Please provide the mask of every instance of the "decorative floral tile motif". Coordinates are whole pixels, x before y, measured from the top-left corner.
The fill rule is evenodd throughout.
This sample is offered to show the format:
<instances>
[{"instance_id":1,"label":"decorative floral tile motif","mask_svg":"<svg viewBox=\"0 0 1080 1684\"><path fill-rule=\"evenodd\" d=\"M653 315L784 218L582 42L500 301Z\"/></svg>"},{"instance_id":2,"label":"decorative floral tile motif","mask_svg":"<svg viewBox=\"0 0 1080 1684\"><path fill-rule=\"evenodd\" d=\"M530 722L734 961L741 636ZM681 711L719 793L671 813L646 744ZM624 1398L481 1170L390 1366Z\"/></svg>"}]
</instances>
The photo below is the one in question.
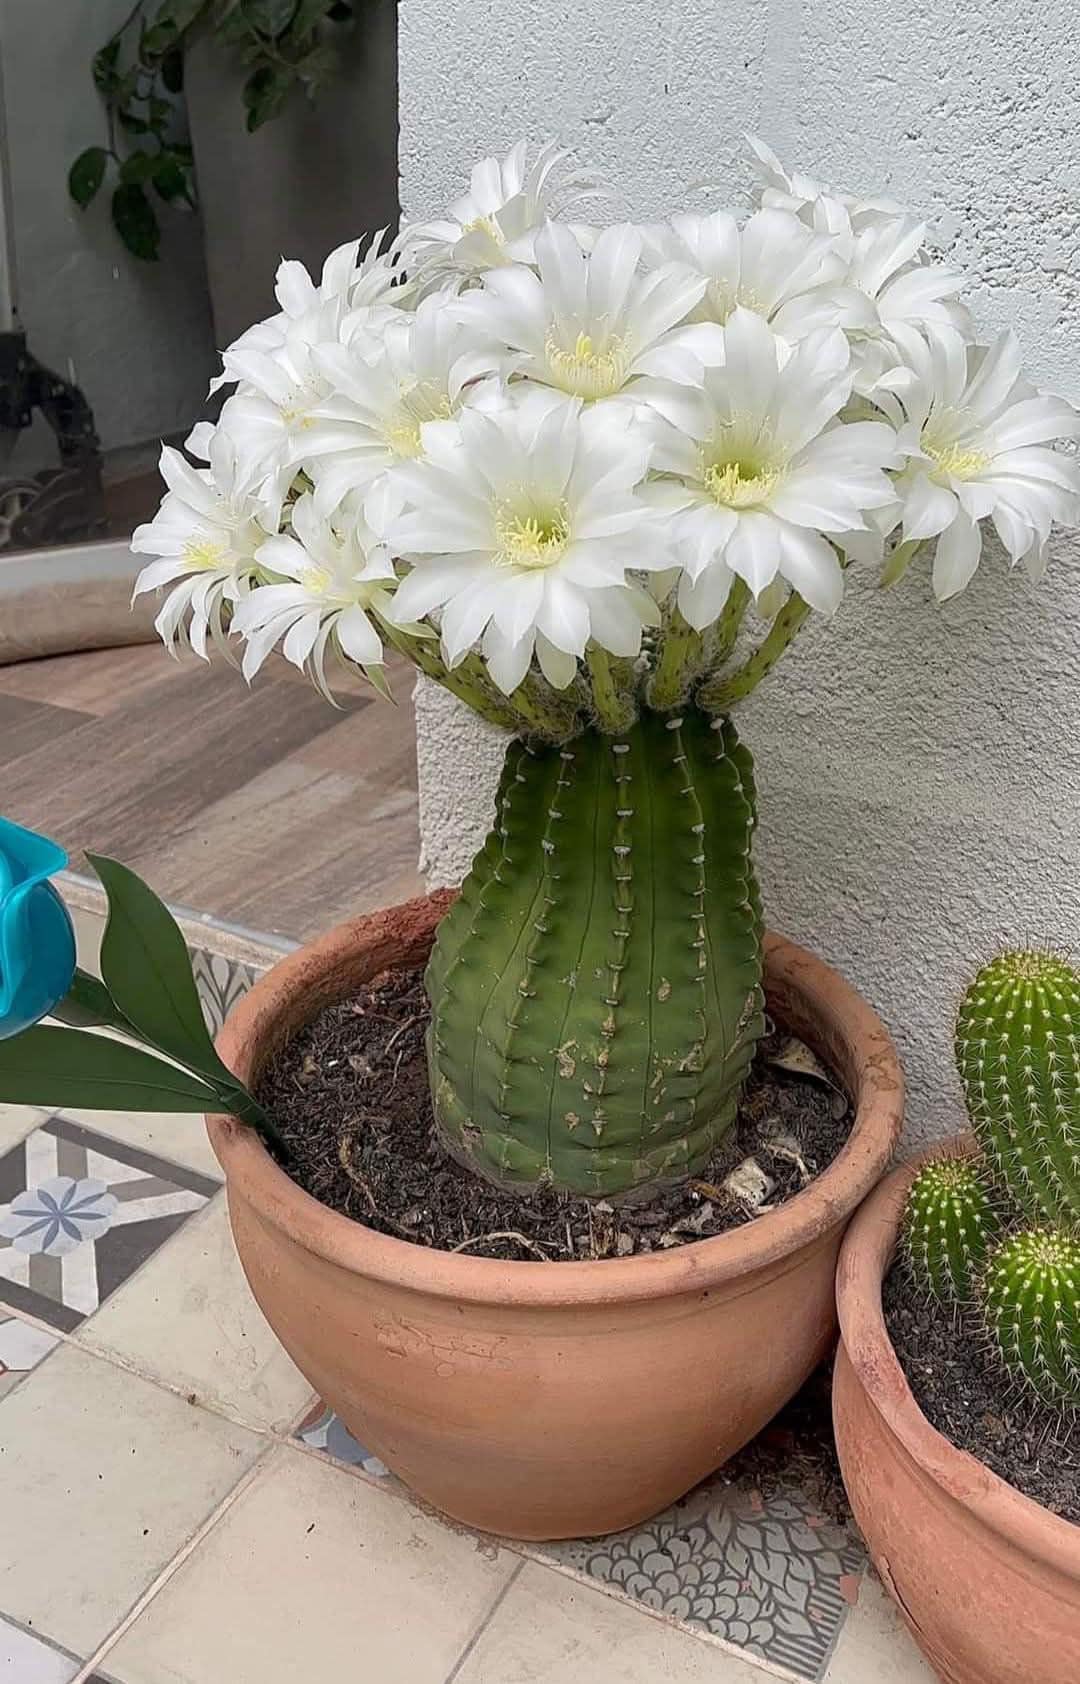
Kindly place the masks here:
<instances>
[{"instance_id":1,"label":"decorative floral tile motif","mask_svg":"<svg viewBox=\"0 0 1080 1684\"><path fill-rule=\"evenodd\" d=\"M784 1667L808 1680L821 1680L850 1606L856 1599L866 1554L854 1531L815 1512L810 1498L796 1487L765 1496L759 1490L727 1485L718 1475L644 1527L596 1540L547 1545L544 1552L680 1621L701 1626L752 1654Z\"/></svg>"},{"instance_id":2,"label":"decorative floral tile motif","mask_svg":"<svg viewBox=\"0 0 1080 1684\"><path fill-rule=\"evenodd\" d=\"M0 1399L16 1384L22 1376L32 1370L58 1343L58 1336L17 1318L0 1308Z\"/></svg>"},{"instance_id":3,"label":"decorative floral tile motif","mask_svg":"<svg viewBox=\"0 0 1080 1684\"><path fill-rule=\"evenodd\" d=\"M390 1477L388 1469L380 1459L360 1445L332 1410L319 1400L294 1435L303 1443L349 1465L358 1466L374 1477Z\"/></svg>"},{"instance_id":4,"label":"decorative floral tile motif","mask_svg":"<svg viewBox=\"0 0 1080 1684\"><path fill-rule=\"evenodd\" d=\"M65 1119L54 1116L0 1158L0 1302L29 1313L63 1331L72 1331L104 1301L168 1236L219 1189L215 1181Z\"/></svg>"},{"instance_id":5,"label":"decorative floral tile motif","mask_svg":"<svg viewBox=\"0 0 1080 1684\"><path fill-rule=\"evenodd\" d=\"M229 958L206 948L189 948L195 981L209 1030L214 1036L219 1032L228 1014L236 1003L253 985L262 970L253 965Z\"/></svg>"}]
</instances>

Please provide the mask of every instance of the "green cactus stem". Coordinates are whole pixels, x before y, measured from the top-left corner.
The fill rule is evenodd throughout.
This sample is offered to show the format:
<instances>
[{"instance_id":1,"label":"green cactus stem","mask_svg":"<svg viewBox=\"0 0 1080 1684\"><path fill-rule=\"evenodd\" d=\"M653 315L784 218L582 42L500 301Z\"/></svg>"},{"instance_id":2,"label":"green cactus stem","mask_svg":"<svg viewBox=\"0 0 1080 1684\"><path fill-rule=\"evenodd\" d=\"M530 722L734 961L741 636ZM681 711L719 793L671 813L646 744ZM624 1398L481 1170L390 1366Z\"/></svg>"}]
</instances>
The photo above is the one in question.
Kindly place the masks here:
<instances>
[{"instance_id":1,"label":"green cactus stem","mask_svg":"<svg viewBox=\"0 0 1080 1684\"><path fill-rule=\"evenodd\" d=\"M426 978L432 1009L429 1056L436 1120L451 1152L495 1183L609 1197L699 1172L730 1125L763 1022L760 905L750 857L754 810L751 759L728 720L715 726L696 710L666 718L648 710L621 734L590 730L562 747L514 742L508 751L497 799L497 820L438 936Z\"/></svg>"},{"instance_id":2,"label":"green cactus stem","mask_svg":"<svg viewBox=\"0 0 1080 1684\"><path fill-rule=\"evenodd\" d=\"M1044 1402L1055 1407L1080 1407L1080 1238L1063 1230L1040 1228L1025 1230L1008 1237L991 1256L984 1285L985 1312L1002 1357L1010 1371L1027 1382Z\"/></svg>"},{"instance_id":3,"label":"green cactus stem","mask_svg":"<svg viewBox=\"0 0 1080 1684\"><path fill-rule=\"evenodd\" d=\"M964 997L956 1027L956 1057L972 1124L994 1171L1015 1204L1026 1216L1054 1224L1080 1221L1080 976L1065 960L1045 951L1008 951L980 970Z\"/></svg>"},{"instance_id":4,"label":"green cactus stem","mask_svg":"<svg viewBox=\"0 0 1080 1684\"><path fill-rule=\"evenodd\" d=\"M907 1197L902 1234L904 1249L916 1281L940 1302L962 1304L972 1300L988 1248L1000 1226L977 1164L968 1159L944 1157L926 1162L915 1177Z\"/></svg>"}]
</instances>

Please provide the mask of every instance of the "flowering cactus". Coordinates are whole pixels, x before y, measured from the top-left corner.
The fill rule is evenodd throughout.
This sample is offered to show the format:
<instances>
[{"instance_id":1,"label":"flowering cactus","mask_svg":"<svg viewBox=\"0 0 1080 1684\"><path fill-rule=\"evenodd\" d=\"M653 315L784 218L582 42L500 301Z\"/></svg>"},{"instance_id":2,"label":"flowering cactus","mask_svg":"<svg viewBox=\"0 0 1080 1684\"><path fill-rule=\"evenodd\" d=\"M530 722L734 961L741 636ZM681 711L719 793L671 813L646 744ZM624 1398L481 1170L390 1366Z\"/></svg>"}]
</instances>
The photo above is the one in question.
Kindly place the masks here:
<instances>
[{"instance_id":1,"label":"flowering cactus","mask_svg":"<svg viewBox=\"0 0 1080 1684\"><path fill-rule=\"evenodd\" d=\"M355 665L382 691L389 648L512 736L493 830L439 936L428 974L434 1107L447 1147L491 1179L614 1195L699 1168L729 1124L761 1024L760 908L749 852L755 819L752 767L729 719L815 614L839 608L848 567L873 568L889 584L926 550L940 599L969 584L991 525L1011 562L1040 575L1052 521L1075 517L1080 474L1049 442L1078 430L1075 412L1022 380L1015 336L977 343L956 270L930 259L923 225L891 204L831 193L755 146L760 202L742 224L724 210L683 213L649 226L590 227L576 218L596 183L550 146L530 160L524 144L476 166L468 192L437 219L331 253L317 281L293 261L277 271L278 312L225 350L221 418L161 455L168 496L132 544L150 557L136 590L168 589L157 623L165 643L205 655L237 645L249 680L276 646L328 692L335 660Z\"/></svg>"}]
</instances>

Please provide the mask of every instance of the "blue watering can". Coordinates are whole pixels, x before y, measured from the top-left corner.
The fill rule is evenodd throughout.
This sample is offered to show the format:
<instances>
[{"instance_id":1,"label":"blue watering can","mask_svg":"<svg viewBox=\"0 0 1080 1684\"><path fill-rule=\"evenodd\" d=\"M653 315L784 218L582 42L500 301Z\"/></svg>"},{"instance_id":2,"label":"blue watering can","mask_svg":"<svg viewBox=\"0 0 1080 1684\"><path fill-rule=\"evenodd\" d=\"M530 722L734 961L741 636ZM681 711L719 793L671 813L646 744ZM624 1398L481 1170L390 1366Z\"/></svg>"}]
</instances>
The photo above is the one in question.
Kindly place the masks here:
<instances>
[{"instance_id":1,"label":"blue watering can","mask_svg":"<svg viewBox=\"0 0 1080 1684\"><path fill-rule=\"evenodd\" d=\"M76 951L73 926L66 905L47 879L68 865L68 855L51 840L0 817L0 1039L14 1037L52 1011L69 990L75 973Z\"/></svg>"}]
</instances>

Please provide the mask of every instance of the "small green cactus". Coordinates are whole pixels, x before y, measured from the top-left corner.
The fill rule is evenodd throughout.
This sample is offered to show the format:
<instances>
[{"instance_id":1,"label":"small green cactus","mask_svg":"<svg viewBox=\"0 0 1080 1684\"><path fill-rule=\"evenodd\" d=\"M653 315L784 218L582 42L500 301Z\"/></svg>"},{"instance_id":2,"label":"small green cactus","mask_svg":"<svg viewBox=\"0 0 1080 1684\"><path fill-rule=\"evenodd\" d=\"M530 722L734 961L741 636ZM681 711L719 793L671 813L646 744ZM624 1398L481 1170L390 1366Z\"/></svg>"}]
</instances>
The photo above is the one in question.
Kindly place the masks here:
<instances>
[{"instance_id":1,"label":"small green cactus","mask_svg":"<svg viewBox=\"0 0 1080 1684\"><path fill-rule=\"evenodd\" d=\"M978 1165L970 1160L946 1157L927 1161L913 1181L906 1204L903 1233L904 1248L916 1280L940 1302L964 1304L972 1300L988 1248L999 1230L999 1222Z\"/></svg>"},{"instance_id":2,"label":"small green cactus","mask_svg":"<svg viewBox=\"0 0 1080 1684\"><path fill-rule=\"evenodd\" d=\"M1052 1407L1080 1407L1080 1238L1061 1230L1033 1227L1016 1233L1005 1239L990 1257L984 1284L984 1302L987 1318L1006 1366Z\"/></svg>"},{"instance_id":3,"label":"small green cactus","mask_svg":"<svg viewBox=\"0 0 1080 1684\"><path fill-rule=\"evenodd\" d=\"M956 1025L956 1057L972 1125L994 1172L1019 1210L1034 1221L1069 1226L1080 1222L1080 976L1066 961L1046 951L1006 951L980 970L964 997Z\"/></svg>"}]
</instances>

